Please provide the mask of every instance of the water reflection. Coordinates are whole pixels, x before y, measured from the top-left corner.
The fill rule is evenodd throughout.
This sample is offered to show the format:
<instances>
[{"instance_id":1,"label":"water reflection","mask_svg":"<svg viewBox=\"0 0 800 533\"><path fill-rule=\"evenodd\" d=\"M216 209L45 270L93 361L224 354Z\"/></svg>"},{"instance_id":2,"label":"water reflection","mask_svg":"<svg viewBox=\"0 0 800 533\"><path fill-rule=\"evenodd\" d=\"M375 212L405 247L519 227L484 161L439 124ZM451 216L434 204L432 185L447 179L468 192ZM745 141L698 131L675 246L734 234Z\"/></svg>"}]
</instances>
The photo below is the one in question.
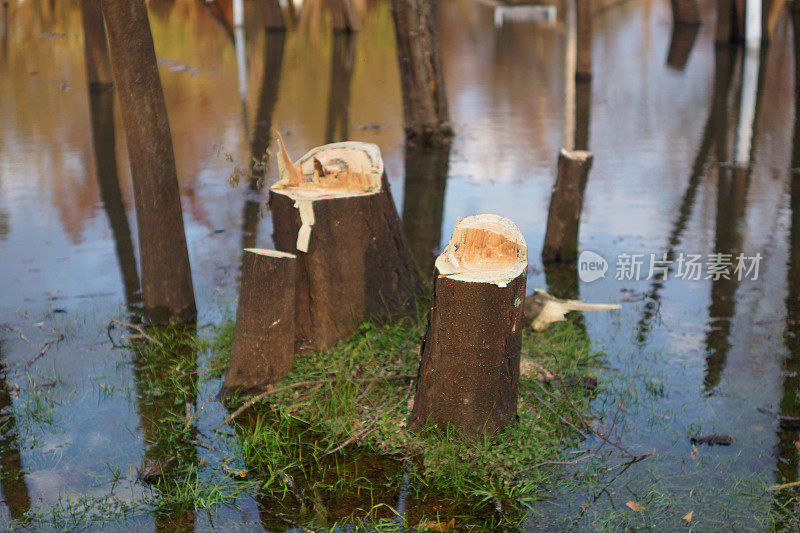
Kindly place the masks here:
<instances>
[{"instance_id":1,"label":"water reflection","mask_svg":"<svg viewBox=\"0 0 800 533\"><path fill-rule=\"evenodd\" d=\"M444 206L445 192L449 166L450 143L430 145L408 142L405 151L405 170L404 199L402 216L404 232L422 280L428 282L433 272L435 259L439 252Z\"/></svg>"},{"instance_id":2,"label":"water reflection","mask_svg":"<svg viewBox=\"0 0 800 533\"><path fill-rule=\"evenodd\" d=\"M673 26L673 30L668 52L666 63L670 67L681 72L685 68L700 29L700 25L677 24Z\"/></svg>"},{"instance_id":3,"label":"water reflection","mask_svg":"<svg viewBox=\"0 0 800 533\"><path fill-rule=\"evenodd\" d=\"M326 143L349 140L350 88L354 64L355 47L356 37L350 33L335 33L333 37L333 48L331 60L331 70L325 138Z\"/></svg>"},{"instance_id":4,"label":"water reflection","mask_svg":"<svg viewBox=\"0 0 800 533\"><path fill-rule=\"evenodd\" d=\"M145 340L135 340L132 344L137 401L145 449L139 476L144 482L152 483L158 489L164 509L157 505L155 512L155 531L194 531L194 502L184 494L185 488L183 478L191 480L198 475L199 464L197 451L194 445L196 430L193 424L186 425L197 407L196 403L198 382L197 357L194 347L195 325L174 331L174 337L166 349L155 349Z\"/></svg>"},{"instance_id":5,"label":"water reflection","mask_svg":"<svg viewBox=\"0 0 800 533\"><path fill-rule=\"evenodd\" d=\"M0 340L0 486L5 504L8 508L11 519L24 522L31 505L30 497L23 470L20 439L18 433L14 407L6 380L5 369L3 365L3 344Z\"/></svg>"}]
</instances>

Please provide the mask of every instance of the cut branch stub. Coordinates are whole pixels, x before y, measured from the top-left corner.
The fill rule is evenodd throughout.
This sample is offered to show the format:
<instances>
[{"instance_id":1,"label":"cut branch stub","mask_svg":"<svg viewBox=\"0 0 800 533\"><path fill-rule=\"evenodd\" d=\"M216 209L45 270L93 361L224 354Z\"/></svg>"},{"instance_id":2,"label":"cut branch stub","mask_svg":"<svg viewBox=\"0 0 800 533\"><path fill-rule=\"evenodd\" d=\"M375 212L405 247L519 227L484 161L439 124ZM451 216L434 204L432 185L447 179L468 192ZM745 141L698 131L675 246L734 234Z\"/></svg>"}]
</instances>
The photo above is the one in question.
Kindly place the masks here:
<instances>
[{"instance_id":1,"label":"cut branch stub","mask_svg":"<svg viewBox=\"0 0 800 533\"><path fill-rule=\"evenodd\" d=\"M527 248L520 230L508 219L495 215L478 215L465 218L457 223L449 244L435 262L432 302L426 331L421 348L421 359L414 405L409 418L409 427L417 432L429 424L440 428L450 425L465 435L472 437L496 431L515 419L516 412L527 261Z\"/></svg>"},{"instance_id":2,"label":"cut branch stub","mask_svg":"<svg viewBox=\"0 0 800 533\"><path fill-rule=\"evenodd\" d=\"M284 379L292 367L295 347L295 299L296 255L272 250L246 249L243 257L242 274L235 329L228 370L220 395L224 397L238 393L245 394L262 391L268 385Z\"/></svg>"},{"instance_id":3,"label":"cut branch stub","mask_svg":"<svg viewBox=\"0 0 800 533\"><path fill-rule=\"evenodd\" d=\"M273 214L274 243L279 250L299 254L296 299L296 323L298 340L311 349L324 349L353 334L359 323L367 319L381 320L415 312L415 296L420 290L420 284L387 182L379 149L373 144L354 142L333 143L312 149L296 163L292 163L279 136L278 140L280 181L271 187L269 203Z\"/></svg>"}]
</instances>

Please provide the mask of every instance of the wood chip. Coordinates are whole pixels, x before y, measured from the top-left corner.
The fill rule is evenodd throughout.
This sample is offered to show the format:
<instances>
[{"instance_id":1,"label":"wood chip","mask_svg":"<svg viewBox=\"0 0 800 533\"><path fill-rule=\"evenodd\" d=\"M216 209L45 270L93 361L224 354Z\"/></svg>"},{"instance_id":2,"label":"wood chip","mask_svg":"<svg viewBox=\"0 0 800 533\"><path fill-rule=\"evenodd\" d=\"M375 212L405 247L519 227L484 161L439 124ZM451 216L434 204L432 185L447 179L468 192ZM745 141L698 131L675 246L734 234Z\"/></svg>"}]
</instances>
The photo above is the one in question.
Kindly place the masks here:
<instances>
[{"instance_id":1,"label":"wood chip","mask_svg":"<svg viewBox=\"0 0 800 533\"><path fill-rule=\"evenodd\" d=\"M637 503L638 502L631 501L626 502L626 506L636 512L640 512L644 510L644 507Z\"/></svg>"},{"instance_id":2,"label":"wood chip","mask_svg":"<svg viewBox=\"0 0 800 533\"><path fill-rule=\"evenodd\" d=\"M688 522L691 522L693 515L693 511L690 511L689 513L682 517L682 519Z\"/></svg>"}]
</instances>

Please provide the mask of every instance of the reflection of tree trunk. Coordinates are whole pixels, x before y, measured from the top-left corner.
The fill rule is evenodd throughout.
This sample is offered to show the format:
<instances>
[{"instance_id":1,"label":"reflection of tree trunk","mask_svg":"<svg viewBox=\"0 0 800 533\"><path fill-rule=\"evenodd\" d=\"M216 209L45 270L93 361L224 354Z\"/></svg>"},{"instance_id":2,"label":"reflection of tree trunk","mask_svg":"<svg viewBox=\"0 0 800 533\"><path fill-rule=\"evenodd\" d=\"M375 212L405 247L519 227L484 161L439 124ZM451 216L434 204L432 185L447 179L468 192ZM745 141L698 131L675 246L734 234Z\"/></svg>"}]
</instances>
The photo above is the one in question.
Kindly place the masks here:
<instances>
[{"instance_id":1,"label":"reflection of tree trunk","mask_svg":"<svg viewBox=\"0 0 800 533\"><path fill-rule=\"evenodd\" d=\"M267 32L265 36L264 63L264 71L259 98L251 144L251 152L252 160L260 163L253 165L253 178L250 183L250 188L260 190L263 186L263 178L266 171L267 162L267 151L269 146L273 112L278 98L284 48L285 32Z\"/></svg>"},{"instance_id":2,"label":"reflection of tree trunk","mask_svg":"<svg viewBox=\"0 0 800 533\"><path fill-rule=\"evenodd\" d=\"M92 129L98 181L105 211L108 217L114 240L126 298L128 305L139 303L141 299L139 280L130 229L119 183L116 162L116 150L113 109L113 93L106 91L89 93Z\"/></svg>"},{"instance_id":3,"label":"reflection of tree trunk","mask_svg":"<svg viewBox=\"0 0 800 533\"><path fill-rule=\"evenodd\" d=\"M194 319L196 311L190 266L181 209L180 196L169 124L144 0L103 0L103 11L107 26L116 88L120 100L133 179L139 238L143 297L146 312L153 323L160 323L173 320L184 321Z\"/></svg>"},{"instance_id":4,"label":"reflection of tree trunk","mask_svg":"<svg viewBox=\"0 0 800 533\"><path fill-rule=\"evenodd\" d=\"M283 13L278 0L265 0L265 14L264 12L265 28L268 33L278 31L283 32L286 28L285 19L284 21Z\"/></svg>"},{"instance_id":5,"label":"reflection of tree trunk","mask_svg":"<svg viewBox=\"0 0 800 533\"><path fill-rule=\"evenodd\" d=\"M591 105L591 81L577 81L575 87L575 127L574 150L589 150L590 127Z\"/></svg>"},{"instance_id":6,"label":"reflection of tree trunk","mask_svg":"<svg viewBox=\"0 0 800 533\"><path fill-rule=\"evenodd\" d=\"M146 341L136 341L133 347L136 390L144 444L144 465L159 465L160 474L152 482L161 491L175 490L181 483L171 483L168 478L185 476L189 470L198 468L197 452L193 444L196 432L194 428L184 431L180 421L186 419L187 405L197 409L197 356L193 349L196 330L193 324L178 332L172 333L177 336L170 345L171 351L156 351L146 345ZM192 510L176 512L166 510L155 514L155 531L194 531L194 514ZM162 497L169 497L168 492L162 492Z\"/></svg>"},{"instance_id":7,"label":"reflection of tree trunk","mask_svg":"<svg viewBox=\"0 0 800 533\"><path fill-rule=\"evenodd\" d=\"M735 12L735 0L717 0L717 25L715 38L717 45L725 45L736 41L739 37L739 30L737 22L737 16Z\"/></svg>"},{"instance_id":8,"label":"reflection of tree trunk","mask_svg":"<svg viewBox=\"0 0 800 533\"><path fill-rule=\"evenodd\" d=\"M7 54L8 42L8 20L9 4L8 0L0 0L0 50L4 58Z\"/></svg>"},{"instance_id":9,"label":"reflection of tree trunk","mask_svg":"<svg viewBox=\"0 0 800 533\"><path fill-rule=\"evenodd\" d=\"M666 63L669 67L680 71L684 70L691 52L699 30L699 25L674 25Z\"/></svg>"},{"instance_id":10,"label":"reflection of tree trunk","mask_svg":"<svg viewBox=\"0 0 800 533\"><path fill-rule=\"evenodd\" d=\"M576 66L574 75L576 80L581 81L587 81L591 79L592 75L592 0L575 0L576 20Z\"/></svg>"},{"instance_id":11,"label":"reflection of tree trunk","mask_svg":"<svg viewBox=\"0 0 800 533\"><path fill-rule=\"evenodd\" d=\"M392 5L403 98L404 123L407 138L421 137L425 141L436 141L449 138L452 134L448 116L446 93L444 83L441 54L441 48L435 0L392 0Z\"/></svg>"},{"instance_id":12,"label":"reflection of tree trunk","mask_svg":"<svg viewBox=\"0 0 800 533\"><path fill-rule=\"evenodd\" d=\"M795 2L791 14L794 38L795 68L795 121L790 174L790 189L791 223L789 237L788 292L786 300L786 322L785 343L788 353L783 365L782 396L780 402L780 414L784 416L800 417L800 174L797 170L800 165L800 11L796 9L799 3ZM789 483L798 480L799 453L794 443L800 439L798 432L779 429L777 436L776 479L777 484ZM792 497L792 491L776 491L774 506L783 512L792 512L792 508L787 508ZM795 502L793 506L796 517L799 505ZM779 523L778 529L790 529L791 525L781 528Z\"/></svg>"},{"instance_id":13,"label":"reflection of tree trunk","mask_svg":"<svg viewBox=\"0 0 800 533\"><path fill-rule=\"evenodd\" d=\"M107 89L113 87L113 82L110 63L109 64L108 50L100 0L80 0L80 4L84 34L84 50L87 82L90 91Z\"/></svg>"},{"instance_id":14,"label":"reflection of tree trunk","mask_svg":"<svg viewBox=\"0 0 800 533\"><path fill-rule=\"evenodd\" d=\"M733 74L736 55L728 47L716 47L715 52L715 76L713 88L713 98L709 115L702 134L700 146L691 168L691 174L678 210L678 216L668 239L666 252L668 261L672 262L675 258L675 249L680 242L688 223L707 160L715 143L719 146L726 143L720 137L720 130L727 128L727 98ZM637 343L643 344L650 329L651 322L656 315L660 305L660 291L664 284L660 277L652 282L651 288L646 295L643 314L638 324Z\"/></svg>"},{"instance_id":15,"label":"reflection of tree trunk","mask_svg":"<svg viewBox=\"0 0 800 533\"><path fill-rule=\"evenodd\" d=\"M23 473L19 439L17 432L12 400L5 379L4 369L0 373L0 413L2 413L0 420L0 486L5 503L9 510L9 514L12 519L18 521L25 521L25 516L30 508L30 497ZM2 343L0 343L0 366L3 360Z\"/></svg>"},{"instance_id":16,"label":"reflection of tree trunk","mask_svg":"<svg viewBox=\"0 0 800 533\"><path fill-rule=\"evenodd\" d=\"M699 25L701 22L699 10L696 0L671 0L670 3L671 3L674 25Z\"/></svg>"},{"instance_id":17,"label":"reflection of tree trunk","mask_svg":"<svg viewBox=\"0 0 800 533\"><path fill-rule=\"evenodd\" d=\"M337 125L340 131L338 138L342 141L348 140L349 130L349 119L350 87L354 64L355 42L355 37L349 34L336 34L333 39L333 45L330 86L328 104L328 109L325 138L327 143L335 142Z\"/></svg>"},{"instance_id":18,"label":"reflection of tree trunk","mask_svg":"<svg viewBox=\"0 0 800 533\"><path fill-rule=\"evenodd\" d=\"M430 279L440 243L446 183L449 165L450 143L439 146L423 145L416 143L407 143L405 154L405 176L403 210L403 230L407 238L412 255L423 280Z\"/></svg>"},{"instance_id":19,"label":"reflection of tree trunk","mask_svg":"<svg viewBox=\"0 0 800 533\"><path fill-rule=\"evenodd\" d=\"M733 261L742 250L741 220L745 216L746 200L750 177L750 163L744 168L719 168L718 177L718 193L716 222L715 253L731 254ZM730 347L729 337L736 304L735 295L740 281L732 274L729 279L722 278L712 281L711 302L709 309L709 330L706 336L706 373L703 386L709 392L719 384ZM737 136L747 135L750 140L747 151L748 160L752 160L756 137L755 124L757 119L765 62L761 61L757 69L752 106L747 132L737 131ZM717 139L718 149L727 150L727 136L723 132ZM744 80L741 85L742 92L749 90ZM740 99L750 98L748 94L741 94ZM725 148L720 148L719 144L725 144ZM743 68L742 77L747 75ZM725 126L719 124L720 131Z\"/></svg>"}]
</instances>

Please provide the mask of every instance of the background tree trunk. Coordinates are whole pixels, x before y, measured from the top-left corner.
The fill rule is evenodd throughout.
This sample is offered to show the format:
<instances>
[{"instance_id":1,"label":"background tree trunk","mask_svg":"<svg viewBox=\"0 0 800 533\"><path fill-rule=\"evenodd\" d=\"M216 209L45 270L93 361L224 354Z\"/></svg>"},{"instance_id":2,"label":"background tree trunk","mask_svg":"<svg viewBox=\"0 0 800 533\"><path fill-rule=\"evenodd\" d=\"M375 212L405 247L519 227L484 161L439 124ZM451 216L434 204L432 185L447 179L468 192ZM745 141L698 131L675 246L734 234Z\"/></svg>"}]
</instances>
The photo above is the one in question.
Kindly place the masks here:
<instances>
[{"instance_id":1,"label":"background tree trunk","mask_svg":"<svg viewBox=\"0 0 800 533\"><path fill-rule=\"evenodd\" d=\"M583 196L587 182L593 158L589 152L577 151L570 152L562 149L559 155L558 166L558 174L551 198L546 232L542 254L542 258L544 262L559 261L569 262L574 260L577 256L578 246L578 233L583 202Z\"/></svg>"},{"instance_id":2,"label":"background tree trunk","mask_svg":"<svg viewBox=\"0 0 800 533\"><path fill-rule=\"evenodd\" d=\"M113 79L108 54L108 47L100 0L80 0L80 5L84 35L84 48L87 82L90 91L103 90L113 87Z\"/></svg>"},{"instance_id":3,"label":"background tree trunk","mask_svg":"<svg viewBox=\"0 0 800 533\"><path fill-rule=\"evenodd\" d=\"M418 431L429 425L442 429L449 425L469 437L492 433L514 420L516 415L527 260L527 251L523 237L511 222L495 215L478 215L463 219L457 225L449 245L435 263L433 293L427 328L421 347L421 360L413 408L409 418L409 428ZM464 256L472 254L482 255L480 265L491 265L493 273L472 273ZM470 244L470 232L475 232L474 243L495 243L480 250ZM504 262L492 259L502 255L499 251L505 250Z\"/></svg>"},{"instance_id":4,"label":"background tree trunk","mask_svg":"<svg viewBox=\"0 0 800 533\"><path fill-rule=\"evenodd\" d=\"M438 22L434 0L392 0L392 7L395 29L397 50L401 79L403 99L404 121L407 139L420 138L426 142L447 139L452 135L448 114L446 93L444 83Z\"/></svg>"},{"instance_id":5,"label":"background tree trunk","mask_svg":"<svg viewBox=\"0 0 800 533\"><path fill-rule=\"evenodd\" d=\"M587 81L591 80L592 74L592 15L593 17L591 0L575 0L577 37L577 56L575 78L578 81Z\"/></svg>"},{"instance_id":6,"label":"background tree trunk","mask_svg":"<svg viewBox=\"0 0 800 533\"><path fill-rule=\"evenodd\" d=\"M698 6L696 0L670 0L673 17L673 21L675 25L686 24L693 25L697 25L701 24L701 20Z\"/></svg>"},{"instance_id":7,"label":"background tree trunk","mask_svg":"<svg viewBox=\"0 0 800 533\"><path fill-rule=\"evenodd\" d=\"M102 7L107 26L115 83L121 106L134 189L140 251L142 288L145 311L152 323L195 320L196 310L191 273L181 208L179 189L167 112L159 76L147 11L143 0L102 0Z\"/></svg>"}]
</instances>

